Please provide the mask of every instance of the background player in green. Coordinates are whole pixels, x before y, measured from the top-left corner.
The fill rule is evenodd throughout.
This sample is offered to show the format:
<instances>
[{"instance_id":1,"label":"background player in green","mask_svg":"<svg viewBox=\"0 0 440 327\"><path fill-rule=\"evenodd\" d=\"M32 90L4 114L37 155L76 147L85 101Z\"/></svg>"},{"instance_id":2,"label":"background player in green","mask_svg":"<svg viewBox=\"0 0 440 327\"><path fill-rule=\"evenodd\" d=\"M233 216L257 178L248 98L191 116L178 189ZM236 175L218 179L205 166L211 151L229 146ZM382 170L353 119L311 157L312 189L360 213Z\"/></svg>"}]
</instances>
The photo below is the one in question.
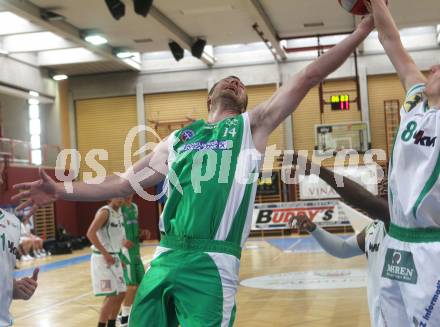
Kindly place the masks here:
<instances>
[{"instance_id":1,"label":"background player in green","mask_svg":"<svg viewBox=\"0 0 440 327\"><path fill-rule=\"evenodd\" d=\"M122 304L121 326L127 325L130 312L138 287L140 284L145 273L145 271L140 254L140 241L141 233L138 221L138 207L133 201L133 195L128 196L121 208L123 216L123 225L125 230L126 240L130 242L127 250L123 249L123 253L130 263L124 266L124 276L127 286L127 291Z\"/></svg>"},{"instance_id":2,"label":"background player in green","mask_svg":"<svg viewBox=\"0 0 440 327\"><path fill-rule=\"evenodd\" d=\"M155 185L166 178L168 182L168 198L159 225L162 235L161 242L138 291L130 317L129 326L143 326L222 327L232 326L235 318L235 297L238 285L241 250L249 234L256 188L255 178L258 174L262 156L265 152L269 136L299 105L309 90L341 65L374 28L372 17L368 17L361 22L353 33L309 65L291 76L268 100L259 104L248 113L247 109L248 97L244 84L235 76L224 78L214 85L209 93L207 101L209 112L207 121L197 121L182 129L174 132L157 146L154 151L128 169L125 174L109 176L102 183L73 182L73 192L69 192L62 183L55 183L43 170L39 181L17 185L14 188L24 191L14 199L28 198L21 206L32 206L31 213L40 206L60 198L75 201L97 201L117 195L142 194L143 190Z\"/></svg>"}]
</instances>

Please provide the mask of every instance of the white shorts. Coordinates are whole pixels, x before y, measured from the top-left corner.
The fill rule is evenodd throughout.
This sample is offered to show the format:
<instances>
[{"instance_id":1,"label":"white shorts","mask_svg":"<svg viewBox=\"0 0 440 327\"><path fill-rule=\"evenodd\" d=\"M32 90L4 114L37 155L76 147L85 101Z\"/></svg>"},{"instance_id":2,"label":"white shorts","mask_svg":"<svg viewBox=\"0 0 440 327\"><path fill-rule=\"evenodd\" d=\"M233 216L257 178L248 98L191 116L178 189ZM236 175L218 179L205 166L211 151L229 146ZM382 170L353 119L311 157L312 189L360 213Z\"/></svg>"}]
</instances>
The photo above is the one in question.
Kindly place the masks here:
<instances>
[{"instance_id":1,"label":"white shorts","mask_svg":"<svg viewBox=\"0 0 440 327\"><path fill-rule=\"evenodd\" d=\"M109 267L106 262L104 258L101 254L92 253L91 258L91 270L93 289L95 296L109 296L116 295L121 293L126 292L127 288L126 284L124 280L123 271L121 261L117 255L112 255L115 260L115 264Z\"/></svg>"},{"instance_id":2,"label":"white shorts","mask_svg":"<svg viewBox=\"0 0 440 327\"><path fill-rule=\"evenodd\" d=\"M422 327L429 326L436 327L440 326L440 242L434 241L423 242L422 236L416 241L403 241L405 237L398 239L386 236L383 243L385 253L380 282L380 311L379 326L397 327L412 327L417 326Z\"/></svg>"},{"instance_id":3,"label":"white shorts","mask_svg":"<svg viewBox=\"0 0 440 327\"><path fill-rule=\"evenodd\" d=\"M21 238L20 236L19 244L21 244L26 241L32 240L31 238L26 236L22 236Z\"/></svg>"}]
</instances>

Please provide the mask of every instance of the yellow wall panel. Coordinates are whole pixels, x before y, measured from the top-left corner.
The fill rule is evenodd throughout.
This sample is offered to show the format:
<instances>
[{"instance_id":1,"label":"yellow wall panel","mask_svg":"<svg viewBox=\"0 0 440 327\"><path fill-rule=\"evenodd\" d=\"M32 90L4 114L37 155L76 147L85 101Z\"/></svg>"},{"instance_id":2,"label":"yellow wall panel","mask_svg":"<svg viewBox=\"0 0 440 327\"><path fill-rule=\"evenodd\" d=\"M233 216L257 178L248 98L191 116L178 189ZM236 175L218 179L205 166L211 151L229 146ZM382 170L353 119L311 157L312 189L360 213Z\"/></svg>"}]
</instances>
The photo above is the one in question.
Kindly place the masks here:
<instances>
[{"instance_id":1,"label":"yellow wall panel","mask_svg":"<svg viewBox=\"0 0 440 327\"><path fill-rule=\"evenodd\" d=\"M368 77L368 82L369 104L372 148L377 149L382 149L386 151L385 115L384 112L384 101L391 100L399 100L401 106L405 96L405 92L397 75L380 75L378 76L372 76Z\"/></svg>"},{"instance_id":2,"label":"yellow wall panel","mask_svg":"<svg viewBox=\"0 0 440 327\"><path fill-rule=\"evenodd\" d=\"M196 119L202 119L206 120L208 115L207 104L206 105L208 92L207 90L199 90L195 91L191 91L153 94L144 95L144 106L146 114L147 123L148 127L153 125L148 120L159 121L167 121L184 120L188 117ZM165 137L173 131L182 127L178 124L170 124L166 126L159 127L157 132L161 137ZM152 141L152 135L147 135L147 140Z\"/></svg>"},{"instance_id":3,"label":"yellow wall panel","mask_svg":"<svg viewBox=\"0 0 440 327\"><path fill-rule=\"evenodd\" d=\"M315 144L315 130L314 126L321 123L319 101L319 94L318 87L315 87L307 94L294 113L292 117L294 141L294 148L296 151L303 150L313 151Z\"/></svg>"},{"instance_id":4,"label":"yellow wall panel","mask_svg":"<svg viewBox=\"0 0 440 327\"><path fill-rule=\"evenodd\" d=\"M276 84L267 84L269 85L251 86L247 87L248 97L249 97L248 110L250 111L257 105L269 99L273 95L276 90ZM268 146L272 145L276 145L276 149L284 149L284 126L280 125L270 136L268 142Z\"/></svg>"},{"instance_id":5,"label":"yellow wall panel","mask_svg":"<svg viewBox=\"0 0 440 327\"><path fill-rule=\"evenodd\" d=\"M80 172L89 171L94 171L85 165L85 154L92 149L105 149L108 153L108 161L99 161L105 168L108 175L114 172L124 172L124 143L127 135L130 129L137 125L136 100L135 96L128 96L124 97L117 97L96 99L82 100L76 101L76 116L78 149L82 157ZM136 151L139 147L137 137L132 145L132 152ZM131 159L134 162L136 158Z\"/></svg>"},{"instance_id":6,"label":"yellow wall panel","mask_svg":"<svg viewBox=\"0 0 440 327\"><path fill-rule=\"evenodd\" d=\"M208 116L207 103L208 90L199 90L197 91L192 91L152 94L145 95L144 101L146 116L147 120L157 121L162 122L184 120L188 117L206 120ZM247 87L248 96L249 98L248 109L251 110L258 104L270 98L276 89L275 84L270 85L254 86ZM284 142L283 127L281 126L273 132L269 139L269 145L274 144L281 150L284 146ZM166 136L174 130L182 127L177 123L170 123L158 128L158 134L162 137ZM148 126L153 126L150 122ZM150 136L146 137L151 140Z\"/></svg>"}]
</instances>

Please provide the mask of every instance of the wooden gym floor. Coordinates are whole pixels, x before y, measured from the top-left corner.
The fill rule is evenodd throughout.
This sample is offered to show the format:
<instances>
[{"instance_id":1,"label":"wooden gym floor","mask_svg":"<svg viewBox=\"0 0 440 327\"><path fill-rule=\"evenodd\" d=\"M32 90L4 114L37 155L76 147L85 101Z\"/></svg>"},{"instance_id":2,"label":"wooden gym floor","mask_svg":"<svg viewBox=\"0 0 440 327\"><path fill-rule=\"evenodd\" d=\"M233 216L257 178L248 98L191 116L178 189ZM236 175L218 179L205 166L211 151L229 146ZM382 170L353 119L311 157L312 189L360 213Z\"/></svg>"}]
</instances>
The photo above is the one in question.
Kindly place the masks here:
<instances>
[{"instance_id":1,"label":"wooden gym floor","mask_svg":"<svg viewBox=\"0 0 440 327\"><path fill-rule=\"evenodd\" d=\"M239 286L237 298L237 316L234 326L243 327L283 326L320 327L324 326L339 327L370 327L366 293L366 288L303 290L269 290ZM89 248L64 256L54 256L29 263L20 263L18 274L30 275L32 267L37 264L43 267L39 277L39 287L34 297L29 301L14 301L12 307L16 327L37 327L96 326L102 298L94 297L91 291ZM343 276L346 269L366 269L366 260L364 256L343 260L332 257L322 252L317 252L318 246L311 237L290 237L286 238L249 238L242 255L240 280L267 275L293 272L327 270L339 270ZM148 242L142 248L143 261L148 263L153 254L156 242ZM337 285L331 281L327 284ZM280 282L278 287L285 285Z\"/></svg>"}]
</instances>

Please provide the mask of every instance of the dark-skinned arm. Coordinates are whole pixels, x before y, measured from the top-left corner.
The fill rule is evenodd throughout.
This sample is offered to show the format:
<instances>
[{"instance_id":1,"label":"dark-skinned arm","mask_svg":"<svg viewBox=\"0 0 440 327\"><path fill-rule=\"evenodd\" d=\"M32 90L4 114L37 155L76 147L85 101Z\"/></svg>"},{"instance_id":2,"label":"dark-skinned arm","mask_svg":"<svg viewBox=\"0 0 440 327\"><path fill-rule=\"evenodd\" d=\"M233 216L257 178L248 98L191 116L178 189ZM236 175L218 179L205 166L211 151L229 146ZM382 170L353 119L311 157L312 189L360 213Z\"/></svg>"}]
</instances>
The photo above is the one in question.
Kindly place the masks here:
<instances>
[{"instance_id":1,"label":"dark-skinned arm","mask_svg":"<svg viewBox=\"0 0 440 327\"><path fill-rule=\"evenodd\" d=\"M387 226L390 221L390 215L388 201L374 195L362 186L349 178L339 175L325 167L318 166L308 161L307 165L308 171L319 171L319 177L334 189L341 197L345 201L350 205L358 208L366 212L371 218L383 221ZM343 183L343 187L339 187L336 181L342 179Z\"/></svg>"}]
</instances>

